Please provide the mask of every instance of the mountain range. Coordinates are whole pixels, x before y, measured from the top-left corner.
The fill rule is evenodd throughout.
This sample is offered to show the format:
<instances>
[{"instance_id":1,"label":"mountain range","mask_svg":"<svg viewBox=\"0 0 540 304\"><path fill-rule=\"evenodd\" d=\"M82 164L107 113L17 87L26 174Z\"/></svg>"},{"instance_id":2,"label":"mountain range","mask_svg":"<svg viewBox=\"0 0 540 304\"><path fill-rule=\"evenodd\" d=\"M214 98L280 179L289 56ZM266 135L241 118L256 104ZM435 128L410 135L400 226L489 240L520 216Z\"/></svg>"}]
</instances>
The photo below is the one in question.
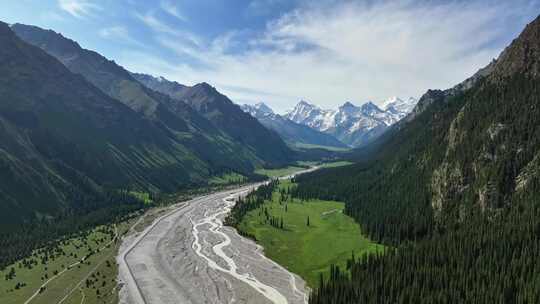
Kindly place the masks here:
<instances>
[{"instance_id":1,"label":"mountain range","mask_svg":"<svg viewBox=\"0 0 540 304\"><path fill-rule=\"evenodd\" d=\"M239 109L226 97L205 82L191 87L183 86L173 82L167 84L175 86L176 91L167 90L164 86L158 86L142 77L136 80L137 75L129 72L120 66L95 52L81 48L77 43L53 31L15 23L11 28L21 39L42 49L59 60L74 73L81 75L110 96L124 103L136 111L141 112L151 119L157 119L174 129L180 127L185 131L198 134L196 139L204 142L196 143L195 146L201 147L217 138L221 146L213 151L236 151L229 154L234 158L228 159L222 155L214 158L210 152L205 149L197 149L196 154L207 155L214 166L231 165L249 170L245 163L275 165L283 164L291 160L291 152L278 136L269 131ZM175 126L180 123L187 123L187 126ZM209 134L219 135L208 139Z\"/></svg>"},{"instance_id":2,"label":"mountain range","mask_svg":"<svg viewBox=\"0 0 540 304\"><path fill-rule=\"evenodd\" d=\"M207 184L210 177L232 171L251 177L256 167L284 165L292 160L295 154L276 133L267 129L207 83L187 87L181 98L154 90L137 79L124 68L95 52L81 48L77 43L53 31L20 24L8 25L0 22L1 60L0 113L0 197L0 227L10 229L23 222L94 210L107 205L109 193L122 189L155 193L169 193L197 185Z\"/></svg>"},{"instance_id":3,"label":"mountain range","mask_svg":"<svg viewBox=\"0 0 540 304\"><path fill-rule=\"evenodd\" d=\"M188 104L191 108L195 109L198 113L210 121L215 127L224 132L236 142L240 144L242 149L249 149L268 163L282 164L290 160L293 154L276 133L266 128L254 118L243 111L226 96L220 93L213 87L206 83L198 84L192 87L179 84L161 77L156 78L149 75L139 74L132 74L134 78L147 87L170 97L177 102Z\"/></svg>"},{"instance_id":4,"label":"mountain range","mask_svg":"<svg viewBox=\"0 0 540 304\"><path fill-rule=\"evenodd\" d=\"M347 148L347 146L331 135L321 132L310 127L295 122L274 112L270 107L263 103L259 103L254 105L241 105L242 110L259 120L259 122L269 129L276 131L281 137L293 147L320 147L343 148Z\"/></svg>"},{"instance_id":5,"label":"mountain range","mask_svg":"<svg viewBox=\"0 0 540 304\"><path fill-rule=\"evenodd\" d=\"M371 260L351 261L353 274L337 274L314 295L313 303L335 303L335 299L351 299L339 303L376 302L381 299L388 303L410 302L415 303L447 302L452 303L539 302L537 283L539 267L532 257L539 255L540 209L540 86L540 17L537 17L494 61L460 84L445 90L427 90L412 112L369 146L355 151L356 159L362 162L352 166L317 172L298 178L298 191L302 196L345 201L347 213L359 222L371 238L397 248L396 254L386 254ZM386 273L376 279L372 273Z\"/></svg>"},{"instance_id":6,"label":"mountain range","mask_svg":"<svg viewBox=\"0 0 540 304\"><path fill-rule=\"evenodd\" d=\"M322 109L305 101L299 102L292 110L283 116L296 123L304 125L316 130L333 136L343 143L353 147L361 147L366 145L374 140L384 133L387 129L410 113L418 101L411 97L405 101L397 97L393 97L384 103L384 109L380 108L372 102L368 102L360 106L356 106L349 102L345 103L336 110L330 110Z\"/></svg>"}]
</instances>

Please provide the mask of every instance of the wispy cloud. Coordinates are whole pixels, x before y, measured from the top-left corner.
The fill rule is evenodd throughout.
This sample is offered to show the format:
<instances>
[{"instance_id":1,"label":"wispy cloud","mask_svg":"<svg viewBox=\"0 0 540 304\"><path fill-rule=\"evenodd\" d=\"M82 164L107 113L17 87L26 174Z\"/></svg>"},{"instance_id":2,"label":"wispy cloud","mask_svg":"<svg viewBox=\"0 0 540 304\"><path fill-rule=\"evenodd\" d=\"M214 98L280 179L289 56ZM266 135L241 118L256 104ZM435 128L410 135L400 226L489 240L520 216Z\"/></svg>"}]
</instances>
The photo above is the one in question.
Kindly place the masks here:
<instances>
[{"instance_id":1,"label":"wispy cloud","mask_svg":"<svg viewBox=\"0 0 540 304\"><path fill-rule=\"evenodd\" d=\"M162 1L160 4L161 9L173 16L184 22L188 22L188 18L181 12L177 6L172 3L168 1Z\"/></svg>"},{"instance_id":2,"label":"wispy cloud","mask_svg":"<svg viewBox=\"0 0 540 304\"><path fill-rule=\"evenodd\" d=\"M166 34L181 39L185 41L189 41L192 45L197 46L201 46L202 42L200 37L190 32L171 26L157 18L154 12L149 12L142 14L135 12L134 16L153 31L159 33Z\"/></svg>"},{"instance_id":3,"label":"wispy cloud","mask_svg":"<svg viewBox=\"0 0 540 304\"><path fill-rule=\"evenodd\" d=\"M127 28L123 26L114 26L110 27L103 28L98 31L98 35L102 38L119 42L135 45L139 47L144 47L144 44L138 41L131 36Z\"/></svg>"},{"instance_id":4,"label":"wispy cloud","mask_svg":"<svg viewBox=\"0 0 540 304\"><path fill-rule=\"evenodd\" d=\"M84 0L58 0L58 4L60 8L64 11L77 18L84 18L92 15L96 11L103 9L99 5L92 1Z\"/></svg>"},{"instance_id":5,"label":"wispy cloud","mask_svg":"<svg viewBox=\"0 0 540 304\"><path fill-rule=\"evenodd\" d=\"M536 13L527 4L533 1L517 0L521 5L504 1L489 2L477 0L468 2L462 1L443 2L421 1L408 1L348 2L333 6L311 4L291 12L269 23L264 33L247 41L234 41L235 36L222 36L208 43L201 41L196 45L185 43L168 34L157 38L161 45L179 54L192 56L205 63L205 68L195 68L184 63L180 65L157 58L130 57L131 68L162 75L187 84L204 81L212 82L236 100L247 100L258 101L263 98L279 110L283 110L302 97L329 107L350 100L359 103L368 100L381 101L389 96L398 95L404 97L422 95L428 88L447 88L463 80L495 57ZM153 26L157 32L172 34L172 29L152 21L148 23ZM240 52L229 52L227 46L242 43L249 46ZM250 88L251 90L237 90L233 88ZM264 96L256 92L267 92Z\"/></svg>"}]
</instances>

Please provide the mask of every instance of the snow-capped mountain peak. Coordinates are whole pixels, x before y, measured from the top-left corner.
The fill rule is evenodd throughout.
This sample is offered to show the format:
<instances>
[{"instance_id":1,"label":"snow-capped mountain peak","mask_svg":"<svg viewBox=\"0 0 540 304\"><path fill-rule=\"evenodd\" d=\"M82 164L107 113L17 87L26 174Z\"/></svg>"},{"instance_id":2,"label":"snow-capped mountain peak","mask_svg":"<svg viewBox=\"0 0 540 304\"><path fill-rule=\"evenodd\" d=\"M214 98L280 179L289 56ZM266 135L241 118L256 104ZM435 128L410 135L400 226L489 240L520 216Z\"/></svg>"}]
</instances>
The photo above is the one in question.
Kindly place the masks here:
<instances>
[{"instance_id":1,"label":"snow-capped mountain peak","mask_svg":"<svg viewBox=\"0 0 540 304\"><path fill-rule=\"evenodd\" d=\"M302 123L307 121L312 120L323 112L320 108L306 101L302 100L294 107L294 109L287 113L286 116L289 119L298 123Z\"/></svg>"},{"instance_id":2,"label":"snow-capped mountain peak","mask_svg":"<svg viewBox=\"0 0 540 304\"><path fill-rule=\"evenodd\" d=\"M346 102L341 106L340 107L340 108L347 109L353 108L357 108L357 106L356 106L350 102Z\"/></svg>"},{"instance_id":3,"label":"snow-capped mountain peak","mask_svg":"<svg viewBox=\"0 0 540 304\"><path fill-rule=\"evenodd\" d=\"M272 114L275 112L273 110L264 103L262 102L260 102L254 105L255 110L256 108L259 112L263 113Z\"/></svg>"},{"instance_id":4,"label":"snow-capped mountain peak","mask_svg":"<svg viewBox=\"0 0 540 304\"><path fill-rule=\"evenodd\" d=\"M315 105L303 100L297 104L293 110L293 112L295 112L299 114L304 113L315 110L320 110L320 108Z\"/></svg>"},{"instance_id":5,"label":"snow-capped mountain peak","mask_svg":"<svg viewBox=\"0 0 540 304\"><path fill-rule=\"evenodd\" d=\"M376 114L384 112L383 110L382 110L376 105L372 102L370 101L366 103L365 103L361 106L361 110L365 115L372 116Z\"/></svg>"},{"instance_id":6,"label":"snow-capped mountain peak","mask_svg":"<svg viewBox=\"0 0 540 304\"><path fill-rule=\"evenodd\" d=\"M350 102L346 102L336 110L324 110L316 106L305 101L301 101L296 105L294 109L287 113L285 117L295 122L332 135L344 142L352 146L359 146L376 137L381 134L387 128L406 116L412 109L417 102L413 97L405 101L397 97L393 97L384 102L382 108L370 101L358 106Z\"/></svg>"},{"instance_id":7,"label":"snow-capped mountain peak","mask_svg":"<svg viewBox=\"0 0 540 304\"><path fill-rule=\"evenodd\" d=\"M406 100L396 97L392 97L388 99L383 103L383 108L385 111L398 112L407 114L412 111L412 110L417 103L418 102L416 98L411 97Z\"/></svg>"},{"instance_id":8,"label":"snow-capped mountain peak","mask_svg":"<svg viewBox=\"0 0 540 304\"><path fill-rule=\"evenodd\" d=\"M258 117L269 116L274 115L274 111L264 103L263 102L259 102L258 104L252 105L245 104L240 106L243 111L248 113L254 117Z\"/></svg>"},{"instance_id":9,"label":"snow-capped mountain peak","mask_svg":"<svg viewBox=\"0 0 540 304\"><path fill-rule=\"evenodd\" d=\"M387 99L383 102L382 107L383 109L387 109L390 105L398 103L402 103L403 101L402 99L396 96L393 96Z\"/></svg>"}]
</instances>

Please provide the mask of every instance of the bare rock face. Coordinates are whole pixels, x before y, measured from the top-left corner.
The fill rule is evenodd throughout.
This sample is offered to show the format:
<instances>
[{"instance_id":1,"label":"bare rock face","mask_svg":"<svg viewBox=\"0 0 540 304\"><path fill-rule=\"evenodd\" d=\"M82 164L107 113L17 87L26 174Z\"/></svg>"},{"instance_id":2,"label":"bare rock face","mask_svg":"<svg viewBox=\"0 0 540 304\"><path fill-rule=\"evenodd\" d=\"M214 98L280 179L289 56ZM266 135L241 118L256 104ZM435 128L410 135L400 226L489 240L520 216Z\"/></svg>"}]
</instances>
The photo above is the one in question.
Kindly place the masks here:
<instances>
[{"instance_id":1,"label":"bare rock face","mask_svg":"<svg viewBox=\"0 0 540 304\"><path fill-rule=\"evenodd\" d=\"M540 19L537 19L530 23L520 35L519 37L514 40L510 46L506 48L500 56L492 74L489 79L496 81L499 81L503 78L520 73L537 78L540 74L540 61L538 60L540 57Z\"/></svg>"},{"instance_id":2,"label":"bare rock face","mask_svg":"<svg viewBox=\"0 0 540 304\"><path fill-rule=\"evenodd\" d=\"M431 177L432 207L437 215L447 207L465 200L472 202L483 211L492 211L511 203L514 196L526 191L540 171L540 148L529 141L520 142L517 134L527 133L536 123L534 117L522 118L531 115L528 111L535 111L538 102L537 93L528 86L516 90L522 83L535 83L540 75L540 18L529 24L518 38L501 53L500 57L468 79L448 90L429 90L420 100L417 106L407 120L412 120L435 102L454 102L450 97L460 96L462 104L447 128L445 138L444 159L434 170Z\"/></svg>"}]
</instances>

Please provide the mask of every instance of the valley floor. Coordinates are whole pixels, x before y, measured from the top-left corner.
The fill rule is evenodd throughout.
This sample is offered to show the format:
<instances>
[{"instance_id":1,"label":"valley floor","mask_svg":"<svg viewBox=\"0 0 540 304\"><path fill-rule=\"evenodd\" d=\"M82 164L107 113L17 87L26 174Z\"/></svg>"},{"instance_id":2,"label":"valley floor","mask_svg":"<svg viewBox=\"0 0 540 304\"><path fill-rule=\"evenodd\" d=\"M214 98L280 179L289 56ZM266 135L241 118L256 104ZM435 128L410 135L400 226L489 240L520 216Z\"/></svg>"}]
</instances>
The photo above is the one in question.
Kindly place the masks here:
<instances>
[{"instance_id":1,"label":"valley floor","mask_svg":"<svg viewBox=\"0 0 540 304\"><path fill-rule=\"evenodd\" d=\"M0 273L0 303L6 304L37 303L113 303L118 300L116 279L117 271L115 259L119 246L119 238L130 230L135 223L134 219L115 225L101 226L79 236L66 240L56 249L51 251L42 249L34 251L33 255L10 266ZM6 276L13 270L15 274L9 281Z\"/></svg>"},{"instance_id":2,"label":"valley floor","mask_svg":"<svg viewBox=\"0 0 540 304\"><path fill-rule=\"evenodd\" d=\"M207 301L225 301L235 303L305 303L307 299L307 287L302 279L266 257L261 246L241 236L232 228L223 226L222 221L233 204L234 197L245 194L252 185L202 196L196 199L167 207L153 208L141 216L116 225L101 226L65 241L54 251L36 250L33 255L10 266L0 273L0 304L37 303L167 303L175 303L179 299L184 299L186 303L203 303ZM317 208L310 211L313 221L312 231L321 231L327 226L321 224L315 213L329 219L345 217L340 212L344 205L335 203L313 203ZM265 171L269 176L280 176L298 173L314 163L302 163L297 166ZM320 260L321 271L329 264L348 257L353 250L359 250L361 245L354 240L351 247L341 247L343 255L333 260ZM338 229L355 231L352 223L339 221ZM283 265L291 266L273 255L272 247L268 247L265 251ZM340 162L320 165L326 167L345 165L349 163ZM319 239L334 238L330 235L315 235ZM291 207L291 215L295 214L299 204ZM301 269L292 267L291 270L304 275ZM347 236L337 242L351 241ZM289 252L283 251L284 254L298 254L293 251ZM10 272L16 273L8 279ZM303 276L311 280L311 276Z\"/></svg>"},{"instance_id":3,"label":"valley floor","mask_svg":"<svg viewBox=\"0 0 540 304\"><path fill-rule=\"evenodd\" d=\"M345 269L347 260L354 253L355 257L369 252L382 251L385 247L372 242L368 238L363 237L359 226L353 219L343 214L344 203L339 202L315 200L303 201L279 193L294 186L289 180L282 180L273 195L272 201L268 201L259 208L249 211L238 226L239 230L256 238L257 242L263 246L266 255L291 271L303 277L311 287L317 287L321 273L327 277L331 265L338 265L341 269ZM277 218L277 225L270 225L268 218Z\"/></svg>"},{"instance_id":4,"label":"valley floor","mask_svg":"<svg viewBox=\"0 0 540 304\"><path fill-rule=\"evenodd\" d=\"M197 198L171 207L171 211L160 217L143 231L124 240L118 259L120 280L123 287L120 293L120 303L248 303L252 304L263 303L306 303L308 295L304 280L264 256L261 247L252 241L241 236L232 228L223 226L222 221L234 204L234 200L250 191L255 186L248 186L237 189L219 192Z\"/></svg>"}]
</instances>

